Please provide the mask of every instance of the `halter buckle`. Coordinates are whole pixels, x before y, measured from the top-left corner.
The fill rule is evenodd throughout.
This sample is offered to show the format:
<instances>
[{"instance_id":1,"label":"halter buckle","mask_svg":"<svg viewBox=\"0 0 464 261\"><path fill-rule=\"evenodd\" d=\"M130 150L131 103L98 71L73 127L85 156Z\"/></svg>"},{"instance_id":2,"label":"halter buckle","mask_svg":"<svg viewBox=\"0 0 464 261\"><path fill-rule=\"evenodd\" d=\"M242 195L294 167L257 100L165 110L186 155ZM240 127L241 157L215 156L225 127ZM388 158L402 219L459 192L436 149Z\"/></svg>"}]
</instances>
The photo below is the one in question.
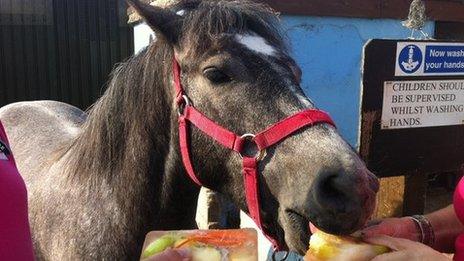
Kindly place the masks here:
<instances>
[{"instance_id":1,"label":"halter buckle","mask_svg":"<svg viewBox=\"0 0 464 261\"><path fill-rule=\"evenodd\" d=\"M256 161L261 161L266 155L266 150L264 149L260 150L259 150L257 154L255 156ZM256 135L249 133L248 133L241 136L240 139L245 140L247 140L246 139L254 142L253 140L256 136ZM243 159L244 156L242 152L239 153L239 154L242 159Z\"/></svg>"},{"instance_id":2,"label":"halter buckle","mask_svg":"<svg viewBox=\"0 0 464 261\"><path fill-rule=\"evenodd\" d=\"M178 102L177 113L178 111L178 116L179 116L183 115L186 107L191 105L190 101L187 95L182 95Z\"/></svg>"}]
</instances>

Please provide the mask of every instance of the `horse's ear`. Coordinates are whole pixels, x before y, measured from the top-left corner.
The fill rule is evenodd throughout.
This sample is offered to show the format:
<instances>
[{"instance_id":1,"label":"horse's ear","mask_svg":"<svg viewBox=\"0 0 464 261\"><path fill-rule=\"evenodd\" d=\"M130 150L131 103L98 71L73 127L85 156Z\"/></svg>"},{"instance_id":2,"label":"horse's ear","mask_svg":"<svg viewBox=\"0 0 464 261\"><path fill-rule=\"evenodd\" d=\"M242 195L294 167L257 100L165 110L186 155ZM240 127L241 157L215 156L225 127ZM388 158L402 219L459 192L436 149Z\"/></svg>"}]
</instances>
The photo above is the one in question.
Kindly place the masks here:
<instances>
[{"instance_id":1,"label":"horse's ear","mask_svg":"<svg viewBox=\"0 0 464 261\"><path fill-rule=\"evenodd\" d=\"M178 41L181 27L182 17L173 12L173 11L156 6L149 5L141 2L138 0L126 0L129 5L133 7L136 11L146 22L155 32L158 36L162 36L172 44L176 44Z\"/></svg>"}]
</instances>

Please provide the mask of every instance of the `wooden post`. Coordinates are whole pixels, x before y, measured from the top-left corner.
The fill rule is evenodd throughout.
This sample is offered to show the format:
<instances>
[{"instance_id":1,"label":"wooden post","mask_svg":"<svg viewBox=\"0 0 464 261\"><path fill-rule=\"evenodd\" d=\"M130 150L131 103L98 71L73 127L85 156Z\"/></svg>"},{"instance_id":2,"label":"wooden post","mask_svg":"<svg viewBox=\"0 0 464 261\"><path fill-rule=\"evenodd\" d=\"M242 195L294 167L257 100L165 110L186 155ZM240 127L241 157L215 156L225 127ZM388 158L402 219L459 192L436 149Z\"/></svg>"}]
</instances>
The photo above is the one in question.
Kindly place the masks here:
<instances>
[{"instance_id":1,"label":"wooden post","mask_svg":"<svg viewBox=\"0 0 464 261\"><path fill-rule=\"evenodd\" d=\"M419 214L424 214L426 200L427 184L427 175L417 172L416 173L406 176L405 183L405 190L403 211L403 215L407 216Z\"/></svg>"},{"instance_id":2,"label":"wooden post","mask_svg":"<svg viewBox=\"0 0 464 261\"><path fill-rule=\"evenodd\" d=\"M377 195L377 203L373 218L378 219L392 217L401 217L403 214L404 194L405 188L405 176L400 176L396 177L380 178L380 189Z\"/></svg>"}]
</instances>

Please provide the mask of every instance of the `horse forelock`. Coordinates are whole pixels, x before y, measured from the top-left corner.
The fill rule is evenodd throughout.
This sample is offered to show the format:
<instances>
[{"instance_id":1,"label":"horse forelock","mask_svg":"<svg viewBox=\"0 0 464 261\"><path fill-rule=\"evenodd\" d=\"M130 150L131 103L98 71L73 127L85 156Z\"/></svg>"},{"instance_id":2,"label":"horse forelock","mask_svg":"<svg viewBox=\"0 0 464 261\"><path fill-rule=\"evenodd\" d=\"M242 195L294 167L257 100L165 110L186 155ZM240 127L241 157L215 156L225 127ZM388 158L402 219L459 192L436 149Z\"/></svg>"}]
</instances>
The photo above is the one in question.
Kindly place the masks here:
<instances>
[{"instance_id":1,"label":"horse forelock","mask_svg":"<svg viewBox=\"0 0 464 261\"><path fill-rule=\"evenodd\" d=\"M218 1L208 0L182 0L169 8L183 16L181 35L182 42L187 44L182 48L192 50L198 54L202 54L208 50L217 42L219 38L225 35L248 34L250 33L257 34L265 39L273 46L284 52L288 51L286 38L279 24L278 14L267 5L250 1L228 1L222 0Z\"/></svg>"}]
</instances>

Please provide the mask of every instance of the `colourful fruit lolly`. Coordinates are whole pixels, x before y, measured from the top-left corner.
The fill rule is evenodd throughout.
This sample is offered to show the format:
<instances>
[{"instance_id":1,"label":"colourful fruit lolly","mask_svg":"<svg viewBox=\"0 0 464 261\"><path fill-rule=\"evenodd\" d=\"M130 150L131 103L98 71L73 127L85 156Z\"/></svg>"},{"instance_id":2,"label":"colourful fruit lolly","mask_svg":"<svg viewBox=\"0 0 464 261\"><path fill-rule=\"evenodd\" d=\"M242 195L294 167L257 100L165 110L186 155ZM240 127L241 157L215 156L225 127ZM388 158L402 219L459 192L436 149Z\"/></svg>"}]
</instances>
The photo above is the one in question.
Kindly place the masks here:
<instances>
[{"instance_id":1,"label":"colourful fruit lolly","mask_svg":"<svg viewBox=\"0 0 464 261\"><path fill-rule=\"evenodd\" d=\"M258 261L257 244L257 232L253 229L242 229L238 230L191 230L169 231L153 231L147 234L143 248L141 258L142 261L149 261L152 256L160 253L168 249L183 251L183 253L188 253L192 261Z\"/></svg>"}]
</instances>

